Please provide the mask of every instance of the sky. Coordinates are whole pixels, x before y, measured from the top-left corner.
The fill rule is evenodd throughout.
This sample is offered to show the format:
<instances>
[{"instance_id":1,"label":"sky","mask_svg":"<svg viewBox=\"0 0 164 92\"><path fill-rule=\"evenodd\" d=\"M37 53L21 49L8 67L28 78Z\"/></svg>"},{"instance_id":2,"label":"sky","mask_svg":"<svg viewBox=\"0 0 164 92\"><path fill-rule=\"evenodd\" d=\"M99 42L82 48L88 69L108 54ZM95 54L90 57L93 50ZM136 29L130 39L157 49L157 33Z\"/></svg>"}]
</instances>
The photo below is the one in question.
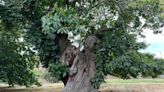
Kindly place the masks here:
<instances>
[{"instance_id":1,"label":"sky","mask_svg":"<svg viewBox=\"0 0 164 92\"><path fill-rule=\"evenodd\" d=\"M145 29L144 31L144 35L147 37L143 39L141 38L139 38L139 41L143 41L147 43L148 45L148 47L144 50L140 51L143 52L147 52L151 53L155 55L155 57L160 58L164 58L164 30L164 26L163 28L159 29L163 31L161 34L153 34L153 31L149 29Z\"/></svg>"}]
</instances>

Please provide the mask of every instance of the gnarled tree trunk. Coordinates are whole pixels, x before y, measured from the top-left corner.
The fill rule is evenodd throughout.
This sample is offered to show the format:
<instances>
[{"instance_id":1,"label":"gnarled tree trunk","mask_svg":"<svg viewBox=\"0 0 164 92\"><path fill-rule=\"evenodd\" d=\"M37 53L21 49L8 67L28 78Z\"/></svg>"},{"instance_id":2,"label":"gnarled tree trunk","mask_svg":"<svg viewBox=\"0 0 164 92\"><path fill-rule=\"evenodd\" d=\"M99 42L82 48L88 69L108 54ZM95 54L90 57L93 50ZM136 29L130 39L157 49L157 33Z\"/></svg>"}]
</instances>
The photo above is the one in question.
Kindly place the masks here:
<instances>
[{"instance_id":1,"label":"gnarled tree trunk","mask_svg":"<svg viewBox=\"0 0 164 92\"><path fill-rule=\"evenodd\" d=\"M68 79L69 80L65 80L65 86L62 92L98 92L97 90L92 87L91 82L90 82L95 75L95 55L92 51L93 46L96 42L97 40L96 36L92 35L86 38L84 42L84 49L85 50L81 51L79 49L72 46L68 44L65 46L65 50L63 51L61 55L61 59L62 63L67 65L69 68L69 73L66 79ZM62 39L61 41L66 41Z\"/></svg>"}]
</instances>

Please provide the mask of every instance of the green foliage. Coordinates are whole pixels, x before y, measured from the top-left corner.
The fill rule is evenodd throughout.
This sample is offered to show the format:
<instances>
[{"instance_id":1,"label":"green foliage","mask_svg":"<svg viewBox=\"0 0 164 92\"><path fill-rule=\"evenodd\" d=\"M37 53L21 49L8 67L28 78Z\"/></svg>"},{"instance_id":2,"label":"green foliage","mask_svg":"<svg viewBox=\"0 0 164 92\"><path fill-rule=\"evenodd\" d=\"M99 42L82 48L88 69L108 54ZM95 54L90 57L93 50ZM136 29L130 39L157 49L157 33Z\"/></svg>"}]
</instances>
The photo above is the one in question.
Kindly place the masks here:
<instances>
[{"instance_id":1,"label":"green foliage","mask_svg":"<svg viewBox=\"0 0 164 92\"><path fill-rule=\"evenodd\" d=\"M142 65L143 67L145 63L141 61L140 53L137 51L140 49L142 49L146 47L147 46L143 43L136 43L136 36L133 34L128 34L128 35L122 32L118 31L116 31L121 29L117 29L115 32L109 32L104 34L106 35L101 37L102 41L99 42L95 48L95 49L100 48L97 50L95 50L95 52L97 56L96 65L97 73L98 75L92 81L94 85L96 88L99 87L102 82L104 82L104 76L108 75L108 74L119 77L125 79L134 77L135 78L140 74L143 69L141 69ZM143 68L146 69L146 68L147 67Z\"/></svg>"},{"instance_id":2,"label":"green foliage","mask_svg":"<svg viewBox=\"0 0 164 92\"><path fill-rule=\"evenodd\" d=\"M85 28L82 29L81 24L80 26L81 22L81 19L80 21L79 17L76 12L75 9L74 9L70 7L61 8L56 4L55 3L53 10L54 11L52 11L46 15L47 16L42 17L42 23L43 21L42 25L43 31L45 34L61 33L59 34L68 34L69 31L73 31L74 34L79 34L83 33L84 35L85 31L84 33Z\"/></svg>"},{"instance_id":3,"label":"green foliage","mask_svg":"<svg viewBox=\"0 0 164 92\"><path fill-rule=\"evenodd\" d=\"M57 80L61 80L61 78L65 77L68 73L69 68L68 70L67 66L64 65L58 62L57 62L53 64L50 64L49 69L50 74L51 72L51 76L55 77Z\"/></svg>"},{"instance_id":4,"label":"green foliage","mask_svg":"<svg viewBox=\"0 0 164 92\"><path fill-rule=\"evenodd\" d=\"M33 69L37 62L34 58L34 52L30 50L29 44L25 43L27 42L20 41L21 33L17 30L19 29L13 28L12 30L10 29L4 29L3 26L0 30L0 65L0 80L7 83L11 86L14 86L15 84L29 86L32 84L38 84L37 80L34 73L31 70Z\"/></svg>"},{"instance_id":5,"label":"green foliage","mask_svg":"<svg viewBox=\"0 0 164 92\"><path fill-rule=\"evenodd\" d=\"M37 78L32 70L33 70L35 66L38 62L35 58L35 53L32 49L33 47L34 46L29 43L25 41L23 37L24 33L22 26L23 17L21 13L20 15L20 7L15 7L17 6L12 5L12 2L7 2L6 0L6 5L0 5L0 47L0 80L7 83L11 86L14 86L15 84L20 85L29 86L33 84L39 85Z\"/></svg>"},{"instance_id":6,"label":"green foliage","mask_svg":"<svg viewBox=\"0 0 164 92\"><path fill-rule=\"evenodd\" d=\"M6 54L0 55L1 59L5 59L9 64L6 69L18 69L15 67L19 65L18 74L23 74L19 70L24 70L27 75L16 78L9 80L14 80L13 84L29 85L34 78L31 71L36 62L32 60L33 54L31 48L37 49L41 61L45 67L49 67L49 71L53 74L52 75L59 79L67 74L68 69L59 62L60 55L59 54L59 50L58 39L64 35L68 36L68 40L73 43L77 43L81 46L83 45L83 41L86 36L93 34L99 38L99 42L97 44L94 48L94 50L97 56L96 61L96 77L91 81L95 88L99 88L100 84L104 81L104 76L109 74L126 79L134 77L135 78L139 75L155 77L163 71L163 61L155 59L150 55L140 53L137 51L146 47L145 43L136 41L136 36L142 36L143 38L142 32L144 28L157 29L164 24L158 0L85 0L87 1L79 0L70 2L69 0L21 0L17 3L10 0L6 0L6 5L0 5L0 19L1 23L0 27L2 27L1 35L7 35L7 37L0 37L1 41L6 45L0 47L1 52L5 52ZM21 37L25 40L23 43L18 41ZM18 82L18 79L22 77L24 82ZM24 55L20 54L23 50ZM10 73L10 70L5 73ZM5 79L5 76L0 77ZM0 67L3 71L4 69ZM28 78L26 81L24 79ZM23 66L25 69L22 69ZM143 24L142 19L144 22Z\"/></svg>"}]
</instances>

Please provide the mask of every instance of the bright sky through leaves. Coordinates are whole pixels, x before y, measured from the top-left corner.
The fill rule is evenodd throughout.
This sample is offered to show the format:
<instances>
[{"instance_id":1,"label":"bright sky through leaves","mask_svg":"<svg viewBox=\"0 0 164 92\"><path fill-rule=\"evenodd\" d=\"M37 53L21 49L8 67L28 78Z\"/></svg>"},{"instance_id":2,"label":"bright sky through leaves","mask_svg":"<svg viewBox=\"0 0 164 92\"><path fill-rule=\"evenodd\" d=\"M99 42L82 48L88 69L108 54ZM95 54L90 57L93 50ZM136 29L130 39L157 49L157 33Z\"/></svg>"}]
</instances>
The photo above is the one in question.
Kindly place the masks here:
<instances>
[{"instance_id":1,"label":"bright sky through leaves","mask_svg":"<svg viewBox=\"0 0 164 92\"><path fill-rule=\"evenodd\" d=\"M148 52L156 55L155 56L155 57L164 58L164 32L163 34L164 30L164 27L160 29L163 31L161 34L153 34L152 30L146 29L145 31L144 29L144 33L146 37L146 38L143 39L139 38L139 41L144 41L149 45L146 50L143 50L143 52Z\"/></svg>"}]
</instances>

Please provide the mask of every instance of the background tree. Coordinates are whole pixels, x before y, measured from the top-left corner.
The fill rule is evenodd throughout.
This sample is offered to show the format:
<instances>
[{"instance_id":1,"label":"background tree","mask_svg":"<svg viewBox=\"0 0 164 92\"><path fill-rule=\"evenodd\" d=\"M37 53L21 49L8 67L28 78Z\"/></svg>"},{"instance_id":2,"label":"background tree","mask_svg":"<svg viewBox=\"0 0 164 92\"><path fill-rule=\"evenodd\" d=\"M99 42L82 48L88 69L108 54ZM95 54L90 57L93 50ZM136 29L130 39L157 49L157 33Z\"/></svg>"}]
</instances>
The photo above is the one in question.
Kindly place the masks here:
<instances>
[{"instance_id":1,"label":"background tree","mask_svg":"<svg viewBox=\"0 0 164 92\"><path fill-rule=\"evenodd\" d=\"M143 37L142 32L144 28L150 28L154 30L162 26L164 22L161 14L161 10L159 6L159 1L155 0L88 0L45 0L22 0L17 3L13 4L10 0L7 0L9 5L1 5L2 10L6 9L10 11L8 15L5 10L0 14L3 25L13 24L7 27L17 26L14 24L20 23L24 35L23 36L24 40L29 43L33 45L38 52L40 56L42 62L45 67L49 67L49 71L56 77L60 79L65 83L65 87L62 92L96 92L102 82L104 82L104 77L109 74L126 79L134 77L135 79L138 75L151 76L155 76L161 73L162 68L155 66L157 65L149 63L155 60L148 61L147 55L143 55L137 51L146 47L145 43L140 43L136 41L136 37L139 36ZM6 14L4 17L3 14Z\"/></svg>"},{"instance_id":2,"label":"background tree","mask_svg":"<svg viewBox=\"0 0 164 92\"><path fill-rule=\"evenodd\" d=\"M4 82L9 84L9 86L14 86L15 84L29 86L33 84L35 84L39 85L39 84L33 71L34 67L37 63L39 61L36 61L34 57L35 57L34 53L31 49L32 45L24 41L22 36L24 35L23 31L22 30L22 25L17 21L20 21L21 17L21 14L17 15L17 9L12 8L14 9L8 8L12 6L10 6L4 7L6 6L0 6L0 12L1 10L0 17L1 17L0 22L0 80Z\"/></svg>"}]
</instances>

